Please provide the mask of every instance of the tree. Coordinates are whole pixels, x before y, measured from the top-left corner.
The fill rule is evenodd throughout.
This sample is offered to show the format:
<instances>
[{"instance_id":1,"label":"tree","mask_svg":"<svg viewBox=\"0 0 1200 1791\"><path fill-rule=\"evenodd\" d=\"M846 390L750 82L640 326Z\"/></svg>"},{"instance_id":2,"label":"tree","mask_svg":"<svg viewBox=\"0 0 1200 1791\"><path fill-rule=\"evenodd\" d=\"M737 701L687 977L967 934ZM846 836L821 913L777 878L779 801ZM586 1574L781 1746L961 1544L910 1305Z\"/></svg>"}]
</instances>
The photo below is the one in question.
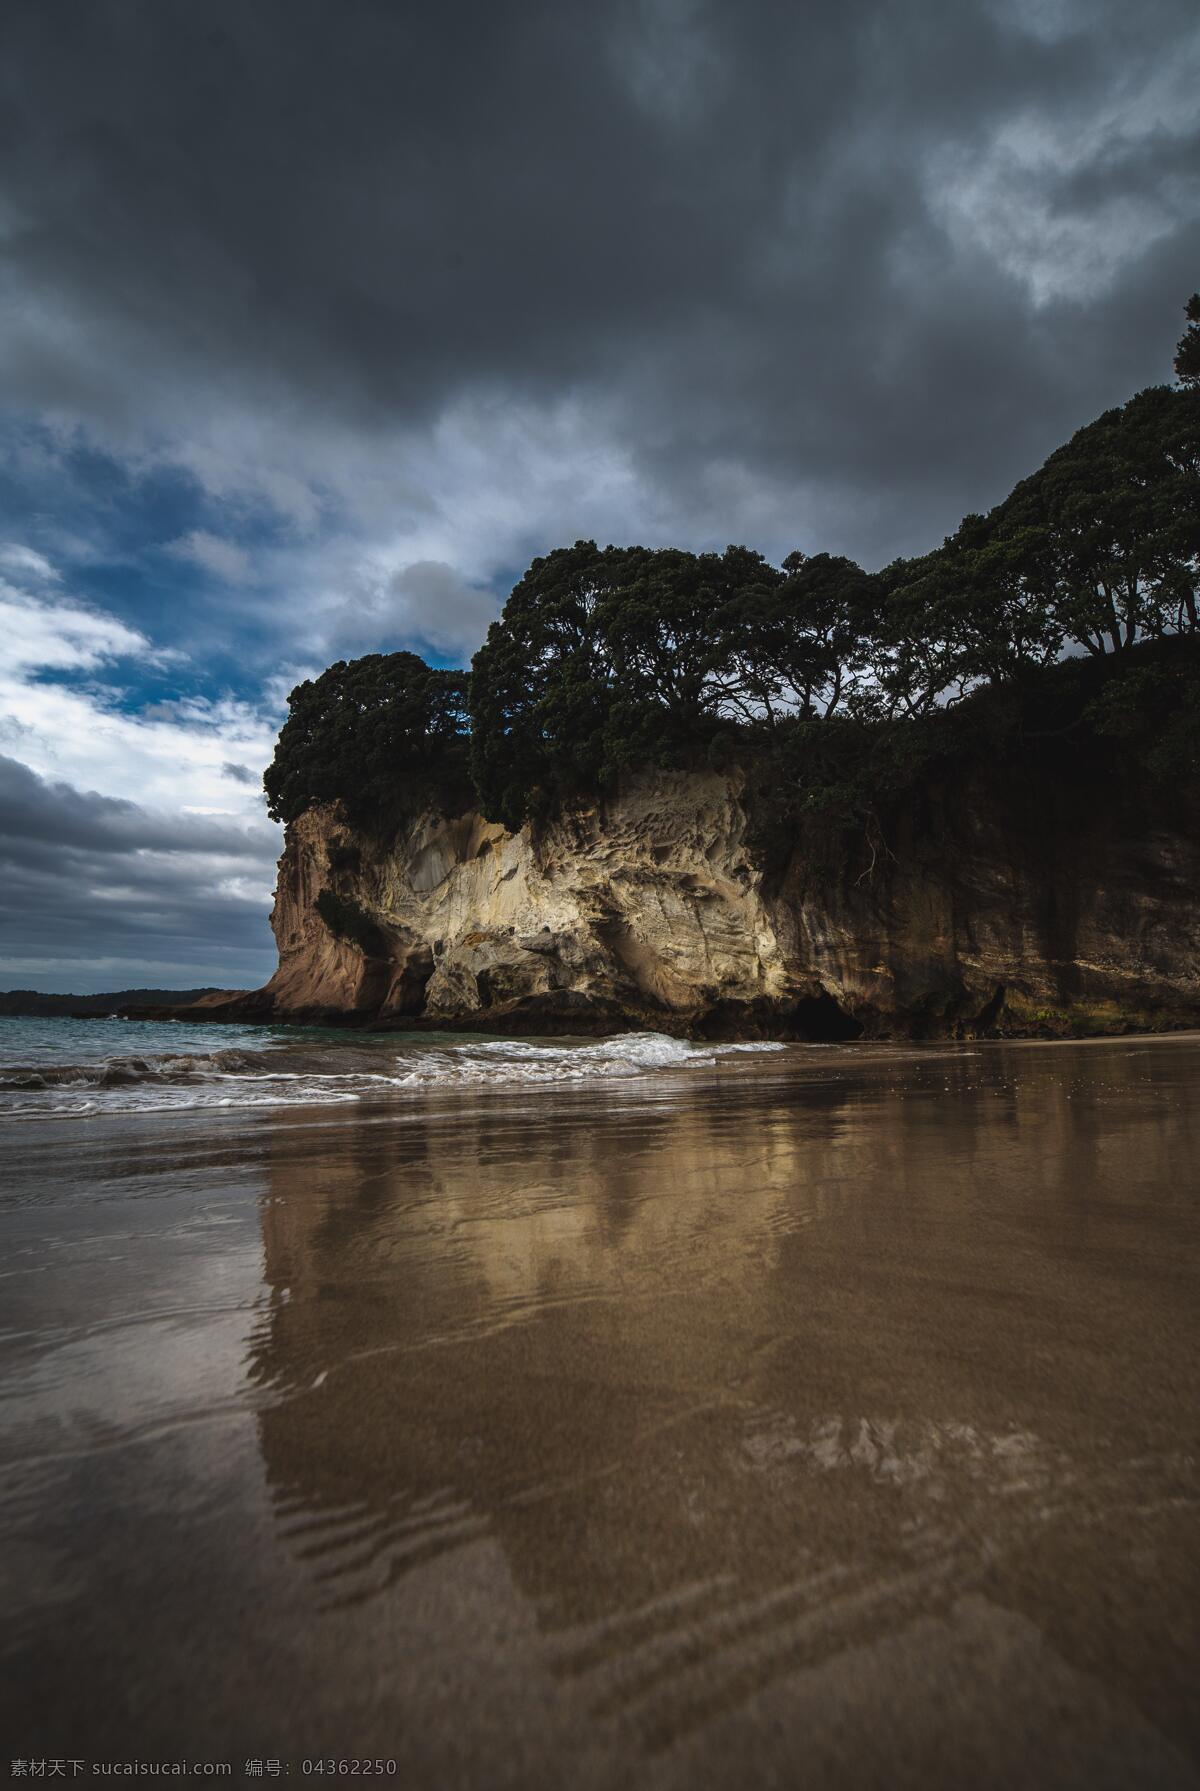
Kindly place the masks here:
<instances>
[{"instance_id":1,"label":"tree","mask_svg":"<svg viewBox=\"0 0 1200 1791\"><path fill-rule=\"evenodd\" d=\"M598 549L594 542L580 542L535 561L511 595L472 666L473 773L485 814L515 828L528 816L549 813L573 793L608 788L624 767L638 763L683 764L692 759L744 710L735 644L745 633L748 607L778 586L783 576L749 548L728 547L722 555L635 547Z\"/></svg>"},{"instance_id":2,"label":"tree","mask_svg":"<svg viewBox=\"0 0 1200 1791\"><path fill-rule=\"evenodd\" d=\"M1099 734L1120 740L1126 753L1137 758L1158 780L1185 789L1193 786L1200 771L1200 639L1194 636L1180 636L1151 646L1119 663L1089 705L1088 718Z\"/></svg>"},{"instance_id":3,"label":"tree","mask_svg":"<svg viewBox=\"0 0 1200 1791\"><path fill-rule=\"evenodd\" d=\"M1188 388L1194 388L1200 384L1200 293L1193 293L1185 307L1185 314L1188 320L1188 327L1178 344L1174 364L1174 370L1182 385Z\"/></svg>"},{"instance_id":4,"label":"tree","mask_svg":"<svg viewBox=\"0 0 1200 1791\"><path fill-rule=\"evenodd\" d=\"M776 591L783 576L759 554L739 545L718 553L695 554L671 549L645 553L630 563L603 606L601 618L618 685L610 717L606 761L611 768L645 758L660 763L683 763L708 744L714 733L746 711L739 653L753 611Z\"/></svg>"},{"instance_id":5,"label":"tree","mask_svg":"<svg viewBox=\"0 0 1200 1791\"><path fill-rule=\"evenodd\" d=\"M746 585L737 595L737 626L727 623L733 646L736 692L744 719L762 721L771 727L787 716L829 717L850 705L861 691L871 656L870 642L876 627L878 583L851 559L822 553L810 557L796 551L784 560L782 574Z\"/></svg>"},{"instance_id":6,"label":"tree","mask_svg":"<svg viewBox=\"0 0 1200 1791\"><path fill-rule=\"evenodd\" d=\"M987 515L970 515L937 550L870 575L844 556L791 554L778 569L744 546L718 554L576 543L532 562L474 660L472 675L432 669L411 653L365 656L298 686L265 785L272 815L289 822L313 803L341 798L353 817L376 828L426 802L452 812L472 802L511 828L609 788L625 767L756 756L806 803L859 812L873 791L981 727L996 731L1037 702L1038 678L1066 653L1084 648L1099 679L1114 678L1104 726L1127 734L1162 702L1172 713L1172 763L1193 763L1200 732L1193 689L1197 644L1173 637L1196 634L1200 580L1200 295L1193 295L1176 365L1182 388L1153 387L1089 423ZM1144 640L1160 642L1145 655L1128 652Z\"/></svg>"},{"instance_id":7,"label":"tree","mask_svg":"<svg viewBox=\"0 0 1200 1791\"><path fill-rule=\"evenodd\" d=\"M882 713L890 715L919 715L962 699L984 683L1006 683L1056 659L1065 635L1046 598L1027 575L1036 544L1026 528L998 529L980 515L969 515L940 548L916 559L895 562L879 577L884 596L874 667Z\"/></svg>"},{"instance_id":8,"label":"tree","mask_svg":"<svg viewBox=\"0 0 1200 1791\"><path fill-rule=\"evenodd\" d=\"M462 672L433 669L410 651L337 662L315 680L307 680L290 692L289 713L264 780L269 812L274 819L291 822L313 804L340 799L353 819L378 827L396 816L435 801L453 811L469 806L467 679Z\"/></svg>"},{"instance_id":9,"label":"tree","mask_svg":"<svg viewBox=\"0 0 1200 1791\"><path fill-rule=\"evenodd\" d=\"M484 814L516 829L528 815L550 812L569 793L595 785L604 776L606 731L616 678L600 609L644 549L599 549L594 541L580 541L534 561L514 590L473 661L471 687L472 773Z\"/></svg>"},{"instance_id":10,"label":"tree","mask_svg":"<svg viewBox=\"0 0 1200 1791\"><path fill-rule=\"evenodd\" d=\"M1008 669L1053 658L1063 643L1074 643L1096 656L1125 650L1142 638L1195 627L1200 521L1200 390L1149 389L1080 430L985 518L971 517L922 570L928 619L911 614L906 624L913 632L959 642L960 657L948 659L969 678L1002 678ZM909 580L908 601L921 595Z\"/></svg>"}]
</instances>

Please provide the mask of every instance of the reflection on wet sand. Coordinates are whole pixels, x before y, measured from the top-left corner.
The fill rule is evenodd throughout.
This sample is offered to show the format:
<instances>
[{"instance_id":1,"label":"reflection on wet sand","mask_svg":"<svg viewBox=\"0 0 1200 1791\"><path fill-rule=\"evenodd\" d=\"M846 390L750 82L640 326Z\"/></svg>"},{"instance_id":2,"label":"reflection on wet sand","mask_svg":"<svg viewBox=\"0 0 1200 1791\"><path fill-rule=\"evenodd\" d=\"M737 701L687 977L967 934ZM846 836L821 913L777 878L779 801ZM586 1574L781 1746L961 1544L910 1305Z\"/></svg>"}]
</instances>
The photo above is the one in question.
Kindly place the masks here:
<instances>
[{"instance_id":1,"label":"reflection on wet sand","mask_svg":"<svg viewBox=\"0 0 1200 1791\"><path fill-rule=\"evenodd\" d=\"M370 1604L421 1562L491 1538L533 1610L554 1673L577 1681L596 1721L622 1716L644 1747L662 1749L777 1681L964 1608L1024 1618L1068 1669L1184 1749L1195 1743L1196 1470L1183 1395L1195 1334L1192 1203L1197 1139L1177 1056L1154 1050L993 1052L840 1065L841 1075L739 1069L672 1105L630 1099L440 1114L401 1133L346 1126L337 1159L306 1160L285 1135L272 1153L263 1222L272 1308L252 1347L252 1377L273 1394L257 1424L280 1527L323 1603Z\"/></svg>"},{"instance_id":2,"label":"reflection on wet sand","mask_svg":"<svg viewBox=\"0 0 1200 1791\"><path fill-rule=\"evenodd\" d=\"M0 1569L6 1569L1 1685L16 1753L145 1758L154 1746L206 1757L384 1754L418 1787L848 1785L1197 1785L1197 1337L1200 1041L1126 1041L1094 1046L794 1050L646 1083L422 1098L341 1110L24 1131L16 1142L0 1357Z\"/></svg>"}]
</instances>

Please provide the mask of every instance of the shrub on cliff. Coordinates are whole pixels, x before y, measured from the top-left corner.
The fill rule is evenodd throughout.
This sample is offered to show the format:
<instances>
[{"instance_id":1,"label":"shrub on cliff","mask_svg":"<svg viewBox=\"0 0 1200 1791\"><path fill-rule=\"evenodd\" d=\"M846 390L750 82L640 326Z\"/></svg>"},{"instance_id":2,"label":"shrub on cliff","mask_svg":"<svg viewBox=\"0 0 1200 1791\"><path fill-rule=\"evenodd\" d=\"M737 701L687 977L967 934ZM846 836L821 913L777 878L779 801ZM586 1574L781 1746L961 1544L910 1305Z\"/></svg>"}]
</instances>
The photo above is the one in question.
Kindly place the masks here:
<instances>
[{"instance_id":1,"label":"shrub on cliff","mask_svg":"<svg viewBox=\"0 0 1200 1791\"><path fill-rule=\"evenodd\" d=\"M642 762L685 766L710 747L714 737L749 718L755 703L748 687L746 655L740 652L755 632L754 617L765 615L785 576L746 547L730 546L722 553L696 554L674 549L640 552L602 606L601 622L616 676L616 689L606 739L606 763L611 772Z\"/></svg>"},{"instance_id":2,"label":"shrub on cliff","mask_svg":"<svg viewBox=\"0 0 1200 1791\"><path fill-rule=\"evenodd\" d=\"M868 686L879 627L881 588L879 582L849 558L821 553L811 556L796 552L787 557L779 574L765 567L757 578L745 580L732 598L725 619L726 664L723 669L728 706L751 726L772 728L795 718L831 717L856 711Z\"/></svg>"},{"instance_id":3,"label":"shrub on cliff","mask_svg":"<svg viewBox=\"0 0 1200 1791\"><path fill-rule=\"evenodd\" d=\"M474 805L468 766L468 723L465 673L432 669L410 651L338 662L316 679L303 682L289 696L289 714L263 782L272 818L289 823L315 803L342 800L351 819L376 831L430 802L454 812Z\"/></svg>"},{"instance_id":4,"label":"shrub on cliff","mask_svg":"<svg viewBox=\"0 0 1200 1791\"><path fill-rule=\"evenodd\" d=\"M1181 633L1139 642L1127 652L1065 658L1028 676L980 684L962 701L917 712L873 718L856 713L817 722L800 719L747 742L746 766L751 816L747 842L753 861L770 874L786 864L803 832L805 860L821 876L852 863L867 872L888 848L894 817L915 791L974 770L1021 767L1033 788L1072 782L1082 791L1111 791L1124 781L1132 788L1189 788L1200 773L1200 636Z\"/></svg>"},{"instance_id":5,"label":"shrub on cliff","mask_svg":"<svg viewBox=\"0 0 1200 1791\"><path fill-rule=\"evenodd\" d=\"M942 725L912 736L893 729L944 713L983 688L1026 685L1073 651L1097 657L1123 653L1141 641L1196 630L1200 553L1200 390L1149 389L1081 430L986 516L969 515L939 549L871 576L842 556L793 554L777 569L743 546L712 554L575 544L536 561L516 588L474 662L471 692L473 777L485 814L510 826L552 812L574 793L604 791L626 766L690 764L762 753L762 738L782 729L780 751L807 759L806 803L843 809L951 736Z\"/></svg>"},{"instance_id":6,"label":"shrub on cliff","mask_svg":"<svg viewBox=\"0 0 1200 1791\"><path fill-rule=\"evenodd\" d=\"M1119 742L1124 755L1143 765L1151 776L1163 783L1193 787L1200 774L1200 636L1185 636L1156 643L1122 663L1119 676L1108 678L1088 707L1087 720L1099 736Z\"/></svg>"}]
</instances>

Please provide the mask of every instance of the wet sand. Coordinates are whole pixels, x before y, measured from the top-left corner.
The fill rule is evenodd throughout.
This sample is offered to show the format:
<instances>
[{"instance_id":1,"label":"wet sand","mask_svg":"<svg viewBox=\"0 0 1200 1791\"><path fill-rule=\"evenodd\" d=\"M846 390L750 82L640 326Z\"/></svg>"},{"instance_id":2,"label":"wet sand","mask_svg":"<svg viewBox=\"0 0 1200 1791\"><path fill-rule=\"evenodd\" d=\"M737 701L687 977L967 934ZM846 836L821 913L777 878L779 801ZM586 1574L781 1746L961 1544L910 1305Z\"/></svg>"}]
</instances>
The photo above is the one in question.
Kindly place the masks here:
<instances>
[{"instance_id":1,"label":"wet sand","mask_svg":"<svg viewBox=\"0 0 1200 1791\"><path fill-rule=\"evenodd\" d=\"M433 1094L332 1110L119 1116L7 1126L0 1305L0 1520L3 1735L9 1758L152 1759L263 1760L394 1759L399 1783L422 1786L1200 1786L1199 1041L1179 1038L1072 1045L794 1050L634 1084Z\"/></svg>"}]
</instances>

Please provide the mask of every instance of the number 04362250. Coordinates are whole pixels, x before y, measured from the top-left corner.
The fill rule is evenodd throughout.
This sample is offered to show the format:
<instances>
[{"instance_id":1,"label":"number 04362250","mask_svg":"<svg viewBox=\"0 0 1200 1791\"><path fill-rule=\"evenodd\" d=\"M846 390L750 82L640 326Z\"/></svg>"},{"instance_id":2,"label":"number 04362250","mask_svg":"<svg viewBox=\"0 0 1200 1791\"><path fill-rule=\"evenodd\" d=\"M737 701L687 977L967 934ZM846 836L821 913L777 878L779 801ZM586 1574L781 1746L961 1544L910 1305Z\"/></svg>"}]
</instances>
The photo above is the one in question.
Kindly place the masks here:
<instances>
[{"instance_id":1,"label":"number 04362250","mask_svg":"<svg viewBox=\"0 0 1200 1791\"><path fill-rule=\"evenodd\" d=\"M302 1770L305 1775L336 1776L394 1776L397 1772L397 1762L393 1759L347 1759L319 1758L302 1761Z\"/></svg>"}]
</instances>

